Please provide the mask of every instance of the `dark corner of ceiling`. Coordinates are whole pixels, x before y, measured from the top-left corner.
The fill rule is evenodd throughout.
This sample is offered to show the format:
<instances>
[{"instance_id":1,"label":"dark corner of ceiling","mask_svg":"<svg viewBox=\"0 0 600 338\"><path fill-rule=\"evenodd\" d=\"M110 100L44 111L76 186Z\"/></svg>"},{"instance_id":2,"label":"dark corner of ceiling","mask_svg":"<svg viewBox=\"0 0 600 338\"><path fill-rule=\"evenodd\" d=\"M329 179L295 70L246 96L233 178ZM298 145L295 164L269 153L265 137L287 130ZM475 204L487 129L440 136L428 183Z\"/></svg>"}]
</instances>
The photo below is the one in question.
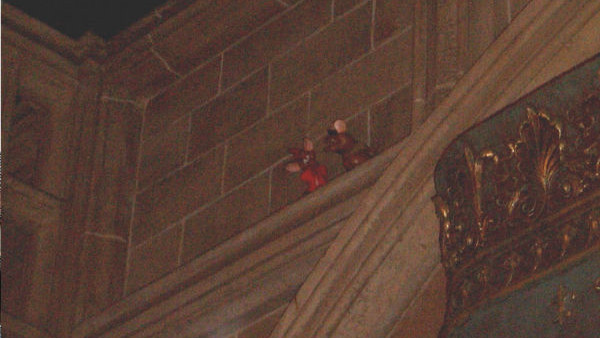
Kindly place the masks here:
<instances>
[{"instance_id":1,"label":"dark corner of ceiling","mask_svg":"<svg viewBox=\"0 0 600 338\"><path fill-rule=\"evenodd\" d=\"M168 0L60 0L49 1L29 0L4 0L4 1L51 27L72 38L77 39L86 31L90 31L106 40L108 40L140 19L148 15L151 11Z\"/></svg>"}]
</instances>

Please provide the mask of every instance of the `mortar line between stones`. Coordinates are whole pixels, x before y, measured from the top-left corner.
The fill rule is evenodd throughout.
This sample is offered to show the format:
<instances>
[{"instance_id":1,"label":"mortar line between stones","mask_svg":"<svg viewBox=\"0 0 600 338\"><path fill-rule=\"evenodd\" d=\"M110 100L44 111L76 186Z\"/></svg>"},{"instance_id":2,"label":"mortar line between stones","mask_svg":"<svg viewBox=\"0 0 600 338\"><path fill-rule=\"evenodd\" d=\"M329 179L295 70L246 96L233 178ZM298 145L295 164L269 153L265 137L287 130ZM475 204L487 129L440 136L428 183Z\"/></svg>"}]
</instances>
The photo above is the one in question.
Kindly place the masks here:
<instances>
[{"instance_id":1,"label":"mortar line between stones","mask_svg":"<svg viewBox=\"0 0 600 338\"><path fill-rule=\"evenodd\" d=\"M372 146L371 141L371 117L372 119L371 114L372 108L368 108L366 112L367 116L367 146L371 147Z\"/></svg>"},{"instance_id":2,"label":"mortar line between stones","mask_svg":"<svg viewBox=\"0 0 600 338\"><path fill-rule=\"evenodd\" d=\"M202 68L211 62L213 62L220 55L217 55L201 63L197 66L191 69L189 72L182 76L177 78L173 81L167 85L161 88L156 92L152 94L148 97L148 101L151 101L158 96L162 94L182 81L183 81L189 76L193 73Z\"/></svg>"},{"instance_id":3,"label":"mortar line between stones","mask_svg":"<svg viewBox=\"0 0 600 338\"><path fill-rule=\"evenodd\" d=\"M375 48L375 16L376 4L376 0L372 0L372 5L371 12L372 10L371 16L372 14L371 21L371 30L370 34L371 50L374 50Z\"/></svg>"},{"instance_id":4,"label":"mortar line between stones","mask_svg":"<svg viewBox=\"0 0 600 338\"><path fill-rule=\"evenodd\" d=\"M287 156L274 164L261 171L249 178L235 186L215 199L201 206L197 209L182 217L181 220L187 221L190 218L195 216L204 210L215 204L225 198L232 194L251 181L256 178L266 173L287 158Z\"/></svg>"},{"instance_id":5,"label":"mortar line between stones","mask_svg":"<svg viewBox=\"0 0 600 338\"><path fill-rule=\"evenodd\" d=\"M138 143L138 150L136 167L135 174L135 178L134 191L132 199L132 205L130 219L128 238L126 259L125 274L123 284L123 297L127 296L127 288L128 284L131 265L130 261L133 248L132 249L133 228L135 216L139 186L139 176L141 163L142 153L142 137L143 133L146 123L146 114L147 106L149 101L146 101L146 104L142 112L142 126L140 129L140 133Z\"/></svg>"},{"instance_id":6,"label":"mortar line between stones","mask_svg":"<svg viewBox=\"0 0 600 338\"><path fill-rule=\"evenodd\" d=\"M224 88L221 92L219 92L206 100L206 101L196 107L195 107L190 110L197 110L213 102L217 99L234 90L238 85L247 80L253 76L261 71L264 71L264 66L260 68L253 71L244 77L237 81L233 83L229 86Z\"/></svg>"},{"instance_id":7,"label":"mortar line between stones","mask_svg":"<svg viewBox=\"0 0 600 338\"><path fill-rule=\"evenodd\" d=\"M144 108L145 104L131 99L118 98L104 95L103 94L100 98L101 101L109 101L123 103L131 104L132 105L139 109Z\"/></svg>"},{"instance_id":8,"label":"mortar line between stones","mask_svg":"<svg viewBox=\"0 0 600 338\"><path fill-rule=\"evenodd\" d=\"M308 90L309 91L321 85L330 79L359 62L373 54L384 48L403 35L412 30L412 26L409 26L403 30L399 33L388 39L382 41L379 45L375 50L371 50L360 56L356 59L345 65L333 73L319 81L319 82L310 87ZM344 14L345 16L348 12Z\"/></svg>"},{"instance_id":9,"label":"mortar line between stones","mask_svg":"<svg viewBox=\"0 0 600 338\"><path fill-rule=\"evenodd\" d=\"M247 34L233 43L226 47L221 53L225 53L249 38L251 36L273 22L277 20L284 15L299 6L303 1L299 1L292 5L287 5L286 9L271 18L264 23L252 30Z\"/></svg>"},{"instance_id":10,"label":"mortar line between stones","mask_svg":"<svg viewBox=\"0 0 600 338\"><path fill-rule=\"evenodd\" d=\"M185 231L186 223L185 221L181 221L181 233L180 235L178 252L177 265L178 267L182 265L183 248Z\"/></svg>"},{"instance_id":11,"label":"mortar line between stones","mask_svg":"<svg viewBox=\"0 0 600 338\"><path fill-rule=\"evenodd\" d=\"M290 53L303 43L311 39L327 29L338 21L342 19L361 8L365 3L370 0L366 0L357 5L353 8L344 13L337 18L334 17L334 13L332 18L330 22L320 27L310 34L302 39L293 44L284 52L276 56L271 59L271 63L273 63L279 59L283 58L285 56Z\"/></svg>"},{"instance_id":12,"label":"mortar line between stones","mask_svg":"<svg viewBox=\"0 0 600 338\"><path fill-rule=\"evenodd\" d=\"M266 112L266 116L268 116L272 114L270 106L271 102L271 90L272 72L272 68L271 70L272 65L270 62L267 66L267 95Z\"/></svg>"},{"instance_id":13,"label":"mortar line between stones","mask_svg":"<svg viewBox=\"0 0 600 338\"><path fill-rule=\"evenodd\" d=\"M272 168L269 172L268 185L268 204L267 215L271 214L272 204L272 190L273 186L272 181L273 174L273 170Z\"/></svg>"},{"instance_id":14,"label":"mortar line between stones","mask_svg":"<svg viewBox=\"0 0 600 338\"><path fill-rule=\"evenodd\" d=\"M226 166L228 145L227 142L224 142L223 159L222 167L221 169L220 196L223 196L225 192L225 176Z\"/></svg>"},{"instance_id":15,"label":"mortar line between stones","mask_svg":"<svg viewBox=\"0 0 600 338\"><path fill-rule=\"evenodd\" d=\"M305 137L306 136L309 136L307 135L310 129L311 116L312 100L312 92L310 89L307 94L308 95L307 104L306 121L307 128Z\"/></svg>"},{"instance_id":16,"label":"mortar line between stones","mask_svg":"<svg viewBox=\"0 0 600 338\"><path fill-rule=\"evenodd\" d=\"M189 164L189 149L191 145L192 121L192 113L190 112L188 117L189 121L188 122L188 130L186 144L184 159L184 166Z\"/></svg>"},{"instance_id":17,"label":"mortar line between stones","mask_svg":"<svg viewBox=\"0 0 600 338\"><path fill-rule=\"evenodd\" d=\"M171 230L176 227L180 224L182 220L178 220L174 222L168 223L166 227L155 234L153 234L148 237L142 241L132 246L134 250L136 250L148 245L153 240L161 236L165 233Z\"/></svg>"},{"instance_id":18,"label":"mortar line between stones","mask_svg":"<svg viewBox=\"0 0 600 338\"><path fill-rule=\"evenodd\" d=\"M83 233L85 234L84 235L92 236L108 240L112 240L123 243L127 243L127 240L120 236L111 234L106 234L95 232L87 231Z\"/></svg>"},{"instance_id":19,"label":"mortar line between stones","mask_svg":"<svg viewBox=\"0 0 600 338\"><path fill-rule=\"evenodd\" d=\"M151 34L148 34L147 37L150 43L151 44L149 49L152 54L159 60L168 71L174 74L178 78L182 78L182 75L175 71L169 64L154 48L154 43Z\"/></svg>"},{"instance_id":20,"label":"mortar line between stones","mask_svg":"<svg viewBox=\"0 0 600 338\"><path fill-rule=\"evenodd\" d=\"M223 52L219 55L221 56L220 65L220 69L218 82L217 95L218 95L222 92L223 84L224 63L224 52Z\"/></svg>"},{"instance_id":21,"label":"mortar line between stones","mask_svg":"<svg viewBox=\"0 0 600 338\"><path fill-rule=\"evenodd\" d=\"M380 41L378 46L376 46L376 49L388 44L389 43L397 38L398 38L414 28L416 29L412 24L407 26L403 29ZM411 43L411 48L414 48L414 44ZM412 49L411 51L411 56L412 54Z\"/></svg>"}]
</instances>

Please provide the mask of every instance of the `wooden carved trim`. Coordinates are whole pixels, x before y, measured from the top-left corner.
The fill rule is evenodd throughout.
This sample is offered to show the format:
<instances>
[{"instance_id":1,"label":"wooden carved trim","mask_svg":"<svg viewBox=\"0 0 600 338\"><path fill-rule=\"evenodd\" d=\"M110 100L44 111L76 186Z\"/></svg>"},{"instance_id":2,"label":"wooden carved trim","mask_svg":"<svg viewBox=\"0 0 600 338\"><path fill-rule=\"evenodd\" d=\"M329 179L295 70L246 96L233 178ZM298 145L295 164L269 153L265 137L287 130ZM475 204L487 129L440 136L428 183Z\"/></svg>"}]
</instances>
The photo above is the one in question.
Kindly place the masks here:
<instances>
[{"instance_id":1,"label":"wooden carved trim","mask_svg":"<svg viewBox=\"0 0 600 338\"><path fill-rule=\"evenodd\" d=\"M522 282L551 269L569 258L597 248L600 243L600 95L594 94L582 99L571 111L555 113L532 107L528 108L513 137L506 137L504 142L475 151L468 140L461 140L459 150L447 156L453 156L440 174L445 184L434 199L440 223L440 237L441 259L446 271L448 299L446 317L446 328L453 325L479 305Z\"/></svg>"}]
</instances>

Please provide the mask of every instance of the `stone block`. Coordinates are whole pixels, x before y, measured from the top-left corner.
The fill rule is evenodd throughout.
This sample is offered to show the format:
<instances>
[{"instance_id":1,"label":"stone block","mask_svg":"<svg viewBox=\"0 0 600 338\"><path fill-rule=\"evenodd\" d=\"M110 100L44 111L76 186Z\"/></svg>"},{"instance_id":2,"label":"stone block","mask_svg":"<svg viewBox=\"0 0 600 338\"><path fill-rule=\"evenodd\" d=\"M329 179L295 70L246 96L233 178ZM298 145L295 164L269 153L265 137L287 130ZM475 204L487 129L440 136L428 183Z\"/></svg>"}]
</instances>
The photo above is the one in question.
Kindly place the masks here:
<instances>
[{"instance_id":1,"label":"stone block","mask_svg":"<svg viewBox=\"0 0 600 338\"><path fill-rule=\"evenodd\" d=\"M141 158L139 172L139 182L140 190L149 184L163 177L170 172L184 164L189 132L189 127L190 121L189 117L185 116L169 126L162 132L153 136L142 143L141 152Z\"/></svg>"},{"instance_id":2,"label":"stone block","mask_svg":"<svg viewBox=\"0 0 600 338\"><path fill-rule=\"evenodd\" d=\"M281 54L318 29L329 22L331 18L331 7L329 1L317 0L308 0L282 15L274 21L266 25L232 48L226 51L224 55L223 84L225 89L251 72L264 66L274 57Z\"/></svg>"},{"instance_id":3,"label":"stone block","mask_svg":"<svg viewBox=\"0 0 600 338\"><path fill-rule=\"evenodd\" d=\"M334 76L328 79L315 89L312 98L310 116L311 131L323 132L331 122L337 119L344 119L355 114L389 94L410 83L412 75L412 32L408 31L389 43L384 45L359 61L346 68Z\"/></svg>"},{"instance_id":4,"label":"stone block","mask_svg":"<svg viewBox=\"0 0 600 338\"><path fill-rule=\"evenodd\" d=\"M266 217L268 213L269 185L269 176L267 172L245 183L238 189L208 207L186 221L183 242L183 260L187 262L248 228L251 225Z\"/></svg>"},{"instance_id":5,"label":"stone block","mask_svg":"<svg viewBox=\"0 0 600 338\"><path fill-rule=\"evenodd\" d=\"M132 248L129 265L129 271L126 288L128 294L163 276L174 269L178 266L178 259L180 240L182 233L181 228L181 224L177 224L166 230L154 237Z\"/></svg>"},{"instance_id":6,"label":"stone block","mask_svg":"<svg viewBox=\"0 0 600 338\"><path fill-rule=\"evenodd\" d=\"M99 314L103 309L122 298L125 273L125 265L127 257L127 243L119 240L87 234L84 238L82 258L81 286L79 292L79 297L82 319L89 318Z\"/></svg>"},{"instance_id":7,"label":"stone block","mask_svg":"<svg viewBox=\"0 0 600 338\"><path fill-rule=\"evenodd\" d=\"M333 0L334 2L334 10L335 16L338 16L343 14L347 12L355 7L365 0Z\"/></svg>"},{"instance_id":8,"label":"stone block","mask_svg":"<svg viewBox=\"0 0 600 338\"><path fill-rule=\"evenodd\" d=\"M238 185L249 178L257 174L288 154L287 148L301 144L308 127L308 96L305 96L278 111L252 127L240 133L229 140L227 146L227 157L225 167L225 192Z\"/></svg>"},{"instance_id":9,"label":"stone block","mask_svg":"<svg viewBox=\"0 0 600 338\"><path fill-rule=\"evenodd\" d=\"M149 101L145 115L143 140L163 130L171 123L216 95L218 91L220 71L221 58L215 58L214 60L201 67L175 83Z\"/></svg>"},{"instance_id":10,"label":"stone block","mask_svg":"<svg viewBox=\"0 0 600 338\"><path fill-rule=\"evenodd\" d=\"M202 63L220 53L228 46L232 44L263 24L275 15L284 10L286 6L275 0L243 1L226 0L215 2L208 2L199 14L170 35L166 36L157 36L155 48L171 67L181 74L185 74Z\"/></svg>"},{"instance_id":11,"label":"stone block","mask_svg":"<svg viewBox=\"0 0 600 338\"><path fill-rule=\"evenodd\" d=\"M377 45L382 41L391 37L401 32L409 27L413 26L413 21L415 0L400 1L396 0L377 0L375 6L375 29L374 33L375 45Z\"/></svg>"},{"instance_id":12,"label":"stone block","mask_svg":"<svg viewBox=\"0 0 600 338\"><path fill-rule=\"evenodd\" d=\"M380 152L390 147L403 139L409 135L411 131L412 119L412 86L407 86L383 101L375 105L371 111L371 136L373 148Z\"/></svg>"},{"instance_id":13,"label":"stone block","mask_svg":"<svg viewBox=\"0 0 600 338\"><path fill-rule=\"evenodd\" d=\"M127 59L114 66L110 72L110 76L109 83L116 86L127 88L132 97L137 98L146 98L154 95L162 89L172 83L177 78L175 74L167 69L163 63L148 49L142 50L131 51ZM123 52L128 54L128 51Z\"/></svg>"},{"instance_id":14,"label":"stone block","mask_svg":"<svg viewBox=\"0 0 600 338\"><path fill-rule=\"evenodd\" d=\"M336 21L326 28L281 57L273 61L271 71L271 93L270 102L271 108L276 108L298 96L360 56L367 52L370 48L371 6L369 2Z\"/></svg>"},{"instance_id":15,"label":"stone block","mask_svg":"<svg viewBox=\"0 0 600 338\"><path fill-rule=\"evenodd\" d=\"M213 149L202 156L192 163L138 194L136 204L133 227L132 242L137 244L158 233L191 212L219 196L221 192L221 180L224 150L222 146Z\"/></svg>"},{"instance_id":16,"label":"stone block","mask_svg":"<svg viewBox=\"0 0 600 338\"><path fill-rule=\"evenodd\" d=\"M189 153L190 158L194 158L219 143L248 127L266 115L267 103L267 69L262 69L251 77L201 108L192 113L192 122Z\"/></svg>"}]
</instances>

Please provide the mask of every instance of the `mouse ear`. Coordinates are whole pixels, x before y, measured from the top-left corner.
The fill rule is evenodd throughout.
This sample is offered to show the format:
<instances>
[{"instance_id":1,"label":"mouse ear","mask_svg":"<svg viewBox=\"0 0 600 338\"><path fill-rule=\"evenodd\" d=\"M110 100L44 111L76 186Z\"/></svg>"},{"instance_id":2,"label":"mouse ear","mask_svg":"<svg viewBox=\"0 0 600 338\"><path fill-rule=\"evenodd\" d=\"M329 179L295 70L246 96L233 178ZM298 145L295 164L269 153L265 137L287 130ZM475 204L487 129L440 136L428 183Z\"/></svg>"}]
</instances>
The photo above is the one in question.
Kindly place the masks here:
<instances>
[{"instance_id":1,"label":"mouse ear","mask_svg":"<svg viewBox=\"0 0 600 338\"><path fill-rule=\"evenodd\" d=\"M307 151L313 151L314 147L313 143L310 139L306 138L304 140L304 150Z\"/></svg>"},{"instance_id":2,"label":"mouse ear","mask_svg":"<svg viewBox=\"0 0 600 338\"><path fill-rule=\"evenodd\" d=\"M288 163L286 166L286 170L290 172L297 172L301 170L299 163L295 162L291 162L293 163Z\"/></svg>"},{"instance_id":3,"label":"mouse ear","mask_svg":"<svg viewBox=\"0 0 600 338\"><path fill-rule=\"evenodd\" d=\"M346 130L346 125L345 121L341 120L336 120L333 124L333 128L339 133L344 133Z\"/></svg>"}]
</instances>

